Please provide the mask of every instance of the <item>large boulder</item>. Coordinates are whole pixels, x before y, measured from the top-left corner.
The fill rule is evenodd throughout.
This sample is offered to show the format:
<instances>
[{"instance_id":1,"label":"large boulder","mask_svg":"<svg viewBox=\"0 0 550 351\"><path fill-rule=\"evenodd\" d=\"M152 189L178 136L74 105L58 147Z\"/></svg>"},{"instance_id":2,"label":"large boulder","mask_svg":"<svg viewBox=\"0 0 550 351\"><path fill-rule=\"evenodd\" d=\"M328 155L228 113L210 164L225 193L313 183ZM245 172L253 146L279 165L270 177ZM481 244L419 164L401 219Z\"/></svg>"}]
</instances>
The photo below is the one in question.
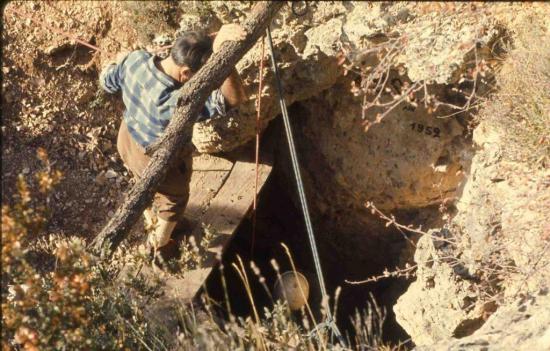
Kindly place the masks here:
<instances>
[{"instance_id":1,"label":"large boulder","mask_svg":"<svg viewBox=\"0 0 550 351\"><path fill-rule=\"evenodd\" d=\"M472 33L466 37L471 43L474 37L483 48L495 37L496 32L489 16L467 16L470 20L463 25L455 20L460 14L460 4L448 21L441 21L416 10L408 4L365 3L361 2L331 3L310 3L306 15L298 16L285 6L274 21L272 28L276 58L279 64L287 105L312 98L335 84L345 71L337 63L344 48L349 60L356 62L365 59L359 54L373 43L388 39L387 35L407 37L402 54L396 59L396 64L401 64L411 73L410 78L414 81L424 81L430 84L451 84L457 82L467 54L472 51L472 46L462 45L463 33ZM195 125L193 141L199 152L212 152L229 151L253 139L255 134L255 110L259 77L259 66L261 54L259 42L242 58L237 67L251 96L250 101L240 108L238 113L227 118L215 118ZM208 3L207 9L195 15L189 13L181 23L181 30L196 28L196 23L204 23L205 27L215 29L223 22L239 21L250 8L250 4L215 2ZM262 94L262 130L266 128L268 123L280 113L268 53L266 52L266 69L264 73L264 90ZM429 37L408 34L412 29L425 26L436 27L441 31L433 31ZM341 90L342 95L350 94L348 89ZM433 75L433 71L439 72L437 77ZM415 55L406 55L410 50ZM366 61L373 61L373 55Z\"/></svg>"}]
</instances>

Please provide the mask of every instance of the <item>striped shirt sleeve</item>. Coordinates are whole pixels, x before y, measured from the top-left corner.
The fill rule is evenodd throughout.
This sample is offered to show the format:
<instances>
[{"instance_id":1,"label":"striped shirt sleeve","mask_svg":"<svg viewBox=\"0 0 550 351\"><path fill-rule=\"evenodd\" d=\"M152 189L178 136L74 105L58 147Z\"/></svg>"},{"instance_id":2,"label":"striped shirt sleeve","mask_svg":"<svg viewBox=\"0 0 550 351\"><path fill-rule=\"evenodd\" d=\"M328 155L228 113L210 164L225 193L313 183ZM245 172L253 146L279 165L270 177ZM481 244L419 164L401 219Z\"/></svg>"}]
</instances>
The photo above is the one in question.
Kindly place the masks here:
<instances>
[{"instance_id":1,"label":"striped shirt sleeve","mask_svg":"<svg viewBox=\"0 0 550 351\"><path fill-rule=\"evenodd\" d=\"M100 86L107 92L113 94L117 92L122 88L122 83L124 74L124 65L131 53L116 63L112 63L107 66L101 71L99 79Z\"/></svg>"},{"instance_id":2,"label":"striped shirt sleeve","mask_svg":"<svg viewBox=\"0 0 550 351\"><path fill-rule=\"evenodd\" d=\"M99 79L100 86L107 92L113 94L117 92L121 89L121 73L122 67L118 64L110 64L102 70Z\"/></svg>"},{"instance_id":3,"label":"striped shirt sleeve","mask_svg":"<svg viewBox=\"0 0 550 351\"><path fill-rule=\"evenodd\" d=\"M198 121L206 120L215 116L226 116L227 113L226 108L226 102L224 97L220 89L215 89L207 99L205 103L203 115L198 118Z\"/></svg>"}]
</instances>

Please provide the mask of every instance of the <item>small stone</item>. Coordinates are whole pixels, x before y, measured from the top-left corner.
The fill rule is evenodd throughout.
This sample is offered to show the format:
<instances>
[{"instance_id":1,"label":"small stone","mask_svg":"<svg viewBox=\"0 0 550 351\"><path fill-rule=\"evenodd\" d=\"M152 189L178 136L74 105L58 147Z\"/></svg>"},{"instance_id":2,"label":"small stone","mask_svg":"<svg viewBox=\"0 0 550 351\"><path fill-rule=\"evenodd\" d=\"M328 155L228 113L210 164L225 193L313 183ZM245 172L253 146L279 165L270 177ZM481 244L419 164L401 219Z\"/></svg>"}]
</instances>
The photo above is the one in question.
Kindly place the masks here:
<instances>
[{"instance_id":1,"label":"small stone","mask_svg":"<svg viewBox=\"0 0 550 351\"><path fill-rule=\"evenodd\" d=\"M447 171L448 165L440 165L435 167L434 168L434 172L441 173L446 173Z\"/></svg>"},{"instance_id":2,"label":"small stone","mask_svg":"<svg viewBox=\"0 0 550 351\"><path fill-rule=\"evenodd\" d=\"M30 173L30 169L27 167L25 167L22 171L23 174L25 175Z\"/></svg>"},{"instance_id":3,"label":"small stone","mask_svg":"<svg viewBox=\"0 0 550 351\"><path fill-rule=\"evenodd\" d=\"M117 173L114 170L110 169L105 173L105 177L108 179L116 178L117 177Z\"/></svg>"}]
</instances>

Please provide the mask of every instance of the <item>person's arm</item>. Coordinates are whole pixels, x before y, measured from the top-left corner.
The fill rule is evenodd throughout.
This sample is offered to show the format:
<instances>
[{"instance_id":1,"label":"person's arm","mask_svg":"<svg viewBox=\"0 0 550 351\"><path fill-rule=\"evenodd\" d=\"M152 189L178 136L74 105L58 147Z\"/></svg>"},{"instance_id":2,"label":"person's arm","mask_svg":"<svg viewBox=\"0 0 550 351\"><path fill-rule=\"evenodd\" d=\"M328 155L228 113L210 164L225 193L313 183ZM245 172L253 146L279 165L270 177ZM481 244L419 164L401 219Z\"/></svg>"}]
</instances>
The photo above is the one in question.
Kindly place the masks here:
<instances>
[{"instance_id":1,"label":"person's arm","mask_svg":"<svg viewBox=\"0 0 550 351\"><path fill-rule=\"evenodd\" d=\"M221 92L229 106L234 107L243 103L248 99L248 97L242 84L242 80L235 67L229 76L223 83L221 87Z\"/></svg>"},{"instance_id":2,"label":"person's arm","mask_svg":"<svg viewBox=\"0 0 550 351\"><path fill-rule=\"evenodd\" d=\"M117 55L116 60L108 63L104 66L100 74L99 79L100 86L107 92L113 94L117 92L121 89L122 85L123 73L123 68L124 62L129 52L122 52Z\"/></svg>"},{"instance_id":3,"label":"person's arm","mask_svg":"<svg viewBox=\"0 0 550 351\"><path fill-rule=\"evenodd\" d=\"M235 67L231 73L221 86L220 90L227 104L234 107L246 101L248 97L242 84L242 80ZM244 38L246 34L242 28L237 24L229 24L221 27L214 40L213 45L213 51L214 53L218 52L223 42L230 40L240 40Z\"/></svg>"}]
</instances>

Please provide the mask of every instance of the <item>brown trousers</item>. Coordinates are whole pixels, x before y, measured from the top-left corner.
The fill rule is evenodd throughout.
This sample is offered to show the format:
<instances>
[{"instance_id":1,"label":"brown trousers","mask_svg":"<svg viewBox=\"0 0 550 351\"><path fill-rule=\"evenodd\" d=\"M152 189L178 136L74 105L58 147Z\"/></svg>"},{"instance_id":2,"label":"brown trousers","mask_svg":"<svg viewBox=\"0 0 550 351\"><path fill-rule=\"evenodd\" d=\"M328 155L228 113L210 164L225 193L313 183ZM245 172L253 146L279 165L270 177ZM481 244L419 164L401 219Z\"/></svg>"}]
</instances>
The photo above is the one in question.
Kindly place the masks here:
<instances>
[{"instance_id":1,"label":"brown trousers","mask_svg":"<svg viewBox=\"0 0 550 351\"><path fill-rule=\"evenodd\" d=\"M177 221L183 218L183 214L189 198L189 186L192 170L192 148L190 147L181 151L178 156L176 164L168 169L165 179L160 183L154 196L153 205L153 212L161 218L168 221ZM145 154L144 148L135 141L131 136L124 121L122 120L118 135L117 144L117 148L120 155L127 168L129 168L135 177L139 179L149 162L151 158Z\"/></svg>"}]
</instances>

